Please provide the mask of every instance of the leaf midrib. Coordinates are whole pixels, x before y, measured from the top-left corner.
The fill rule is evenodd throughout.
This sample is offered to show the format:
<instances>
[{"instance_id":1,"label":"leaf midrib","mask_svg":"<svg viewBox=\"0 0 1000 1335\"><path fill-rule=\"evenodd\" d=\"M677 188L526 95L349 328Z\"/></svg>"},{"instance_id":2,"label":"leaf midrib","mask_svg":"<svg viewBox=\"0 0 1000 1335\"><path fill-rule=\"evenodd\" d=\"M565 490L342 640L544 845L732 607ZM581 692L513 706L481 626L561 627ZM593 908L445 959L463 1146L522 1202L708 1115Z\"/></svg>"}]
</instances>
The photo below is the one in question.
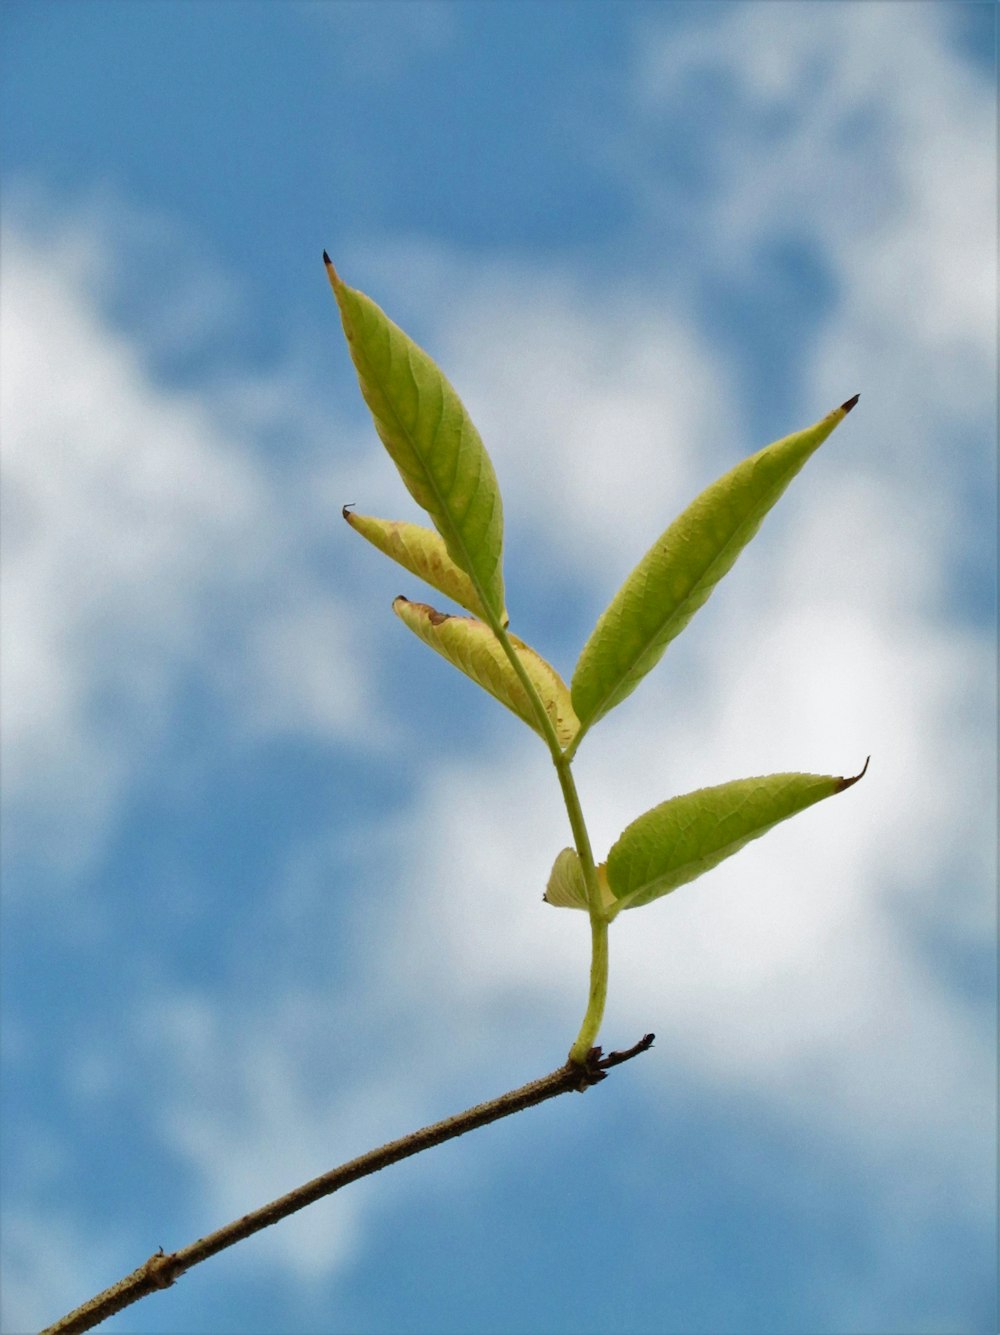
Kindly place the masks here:
<instances>
[{"instance_id":1,"label":"leaf midrib","mask_svg":"<svg viewBox=\"0 0 1000 1335\"><path fill-rule=\"evenodd\" d=\"M408 442L413 453L420 463L431 490L447 518L449 527L467 563L465 573L469 576L484 607L492 615L497 615L477 573L467 544L453 517L453 512L428 466L427 461L413 434L401 421L383 380L377 370L373 369L373 377L383 401L387 404L394 424L400 433ZM405 348L407 370L419 405L421 397L409 349ZM442 385L439 401L438 421L433 434L435 439L443 421L445 398ZM391 369L392 355L392 333L386 330L387 360Z\"/></svg>"},{"instance_id":2,"label":"leaf midrib","mask_svg":"<svg viewBox=\"0 0 1000 1335\"><path fill-rule=\"evenodd\" d=\"M692 858L632 890L618 902L620 908L641 906L674 890L687 882L683 880L658 893L650 893L650 886L654 887L661 881L683 869L695 866L704 860L706 853L700 857ZM755 827L748 833L710 850L708 857L720 853L719 863L739 851L745 844L755 838L762 836L797 812L793 812L779 817L765 825ZM702 872L688 879L696 879L698 875L706 873ZM714 866L705 870L714 870Z\"/></svg>"},{"instance_id":3,"label":"leaf midrib","mask_svg":"<svg viewBox=\"0 0 1000 1335\"><path fill-rule=\"evenodd\" d=\"M676 603L668 614L664 616L653 633L647 637L639 651L633 656L628 667L618 674L609 688L601 697L591 719L591 723L599 720L607 710L615 706L606 703L636 669L642 659L656 643L671 620L676 619L682 609L705 584L707 575L715 568L754 519L759 510L747 516L701 573L697 580L680 603ZM720 574L709 586L709 593L722 577ZM785 477L784 471L775 486ZM762 519L767 512L769 506L764 508ZM770 495L775 488L771 487L766 495ZM741 549L747 545L743 542Z\"/></svg>"}]
</instances>

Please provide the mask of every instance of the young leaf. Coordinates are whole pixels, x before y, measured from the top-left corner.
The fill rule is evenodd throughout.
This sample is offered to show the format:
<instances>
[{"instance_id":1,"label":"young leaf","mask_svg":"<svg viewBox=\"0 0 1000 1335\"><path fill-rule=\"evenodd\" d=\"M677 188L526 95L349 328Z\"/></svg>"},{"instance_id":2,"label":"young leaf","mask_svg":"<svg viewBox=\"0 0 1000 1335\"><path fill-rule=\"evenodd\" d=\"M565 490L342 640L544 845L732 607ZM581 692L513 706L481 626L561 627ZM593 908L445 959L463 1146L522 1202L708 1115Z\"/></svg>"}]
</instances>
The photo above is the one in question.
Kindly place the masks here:
<instances>
[{"instance_id":1,"label":"young leaf","mask_svg":"<svg viewBox=\"0 0 1000 1335\"><path fill-rule=\"evenodd\" d=\"M378 433L412 496L429 514L453 562L468 575L483 606L498 620L505 610L502 565L502 505L496 477L488 454L460 399L437 365L366 295L343 284L325 252L324 259L362 391Z\"/></svg>"},{"instance_id":2,"label":"young leaf","mask_svg":"<svg viewBox=\"0 0 1000 1335\"><path fill-rule=\"evenodd\" d=\"M589 910L586 885L579 857L575 849L567 847L558 854L554 863L543 900L553 906ZM609 888L606 875L606 864L601 863L596 867L598 886L601 892L603 909L617 911L617 906Z\"/></svg>"},{"instance_id":3,"label":"young leaf","mask_svg":"<svg viewBox=\"0 0 1000 1335\"><path fill-rule=\"evenodd\" d=\"M566 847L558 854L552 868L545 893L543 897L544 901L556 907L565 907L588 910L588 902L586 885L578 854L574 848Z\"/></svg>"},{"instance_id":4,"label":"young leaf","mask_svg":"<svg viewBox=\"0 0 1000 1335\"><path fill-rule=\"evenodd\" d=\"M343 518L374 546L436 589L481 618L485 618L485 612L470 578L449 557L444 541L436 531L405 521L392 521L359 514L344 507ZM501 623L505 628L509 619L505 610L501 617Z\"/></svg>"},{"instance_id":5,"label":"young leaf","mask_svg":"<svg viewBox=\"0 0 1000 1335\"><path fill-rule=\"evenodd\" d=\"M492 630L480 620L444 614L425 604L398 597L393 601L393 610L413 632L534 729L540 731L530 700ZM573 710L568 689L554 668L515 635L508 636L552 723L561 746L568 746L580 726Z\"/></svg>"},{"instance_id":6,"label":"young leaf","mask_svg":"<svg viewBox=\"0 0 1000 1335\"><path fill-rule=\"evenodd\" d=\"M647 811L628 826L611 849L607 861L607 876L611 891L623 909L641 906L700 876L785 819L830 796L840 793L858 781L867 770L867 760L860 774L849 778L788 773L738 780L673 798Z\"/></svg>"},{"instance_id":7,"label":"young leaf","mask_svg":"<svg viewBox=\"0 0 1000 1335\"><path fill-rule=\"evenodd\" d=\"M668 528L637 565L601 617L581 653L571 683L573 703L581 723L581 733L629 695L661 658L669 642L684 628L757 531L763 519L802 466L857 402L857 395L810 428L777 441L735 466L698 496Z\"/></svg>"}]
</instances>

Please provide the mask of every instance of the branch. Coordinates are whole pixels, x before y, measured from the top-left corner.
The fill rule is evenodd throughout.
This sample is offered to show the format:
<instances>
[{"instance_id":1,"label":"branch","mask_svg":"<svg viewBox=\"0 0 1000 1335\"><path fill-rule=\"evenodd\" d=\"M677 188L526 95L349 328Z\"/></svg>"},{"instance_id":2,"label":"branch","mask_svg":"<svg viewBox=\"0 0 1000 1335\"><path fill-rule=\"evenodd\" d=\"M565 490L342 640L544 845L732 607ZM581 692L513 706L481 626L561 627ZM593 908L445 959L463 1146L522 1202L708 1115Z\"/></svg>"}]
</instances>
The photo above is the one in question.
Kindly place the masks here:
<instances>
[{"instance_id":1,"label":"branch","mask_svg":"<svg viewBox=\"0 0 1000 1335\"><path fill-rule=\"evenodd\" d=\"M583 1064L568 1063L542 1078L403 1137L341 1165L176 1252L165 1254L162 1248L136 1270L46 1328L40 1335L77 1335L155 1291L170 1287L181 1274L200 1262L343 1187L382 1168L485 1125L572 1090L582 1092L606 1078L606 1071L651 1048L655 1035L647 1034L630 1049L602 1056L600 1047L592 1048Z\"/></svg>"}]
</instances>

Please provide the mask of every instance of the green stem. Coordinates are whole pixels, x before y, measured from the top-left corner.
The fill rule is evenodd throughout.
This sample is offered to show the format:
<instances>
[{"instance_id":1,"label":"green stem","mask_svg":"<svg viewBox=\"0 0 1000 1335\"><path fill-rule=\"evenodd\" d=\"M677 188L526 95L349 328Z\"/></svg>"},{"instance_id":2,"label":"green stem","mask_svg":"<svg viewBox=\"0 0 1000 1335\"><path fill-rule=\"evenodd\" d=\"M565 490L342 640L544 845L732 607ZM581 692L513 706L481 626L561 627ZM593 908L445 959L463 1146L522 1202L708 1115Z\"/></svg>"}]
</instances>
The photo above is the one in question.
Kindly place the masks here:
<instances>
[{"instance_id":1,"label":"green stem","mask_svg":"<svg viewBox=\"0 0 1000 1335\"><path fill-rule=\"evenodd\" d=\"M591 917L603 917L601 897L597 881L596 868L588 833L569 761L561 756L555 762L556 769L577 851L580 859L588 894L588 901Z\"/></svg>"},{"instance_id":2,"label":"green stem","mask_svg":"<svg viewBox=\"0 0 1000 1335\"><path fill-rule=\"evenodd\" d=\"M490 611L489 618L490 627L499 643L528 698L542 734L554 763L558 767L563 759L563 752L553 724L535 687L516 652L505 628L494 614Z\"/></svg>"},{"instance_id":3,"label":"green stem","mask_svg":"<svg viewBox=\"0 0 1000 1335\"><path fill-rule=\"evenodd\" d=\"M570 759L561 755L555 764L587 890L592 942L592 952L588 1004L580 1031L569 1053L569 1060L576 1065L584 1065L599 1031L605 1007L608 978L608 919L604 910L589 836L572 773Z\"/></svg>"},{"instance_id":4,"label":"green stem","mask_svg":"<svg viewBox=\"0 0 1000 1335\"><path fill-rule=\"evenodd\" d=\"M602 1022L607 993L608 969L608 921L591 913L592 953L588 1006L578 1035L569 1052L569 1061L583 1067L594 1045Z\"/></svg>"},{"instance_id":5,"label":"green stem","mask_svg":"<svg viewBox=\"0 0 1000 1335\"><path fill-rule=\"evenodd\" d=\"M547 743L556 770L587 889L592 941L592 952L588 1004L580 1031L570 1050L569 1059L575 1065L584 1065L598 1035L606 1003L608 975L608 917L604 911L591 844L571 768L577 740L563 753L553 725L536 690L498 619L491 618L491 627L528 697Z\"/></svg>"}]
</instances>

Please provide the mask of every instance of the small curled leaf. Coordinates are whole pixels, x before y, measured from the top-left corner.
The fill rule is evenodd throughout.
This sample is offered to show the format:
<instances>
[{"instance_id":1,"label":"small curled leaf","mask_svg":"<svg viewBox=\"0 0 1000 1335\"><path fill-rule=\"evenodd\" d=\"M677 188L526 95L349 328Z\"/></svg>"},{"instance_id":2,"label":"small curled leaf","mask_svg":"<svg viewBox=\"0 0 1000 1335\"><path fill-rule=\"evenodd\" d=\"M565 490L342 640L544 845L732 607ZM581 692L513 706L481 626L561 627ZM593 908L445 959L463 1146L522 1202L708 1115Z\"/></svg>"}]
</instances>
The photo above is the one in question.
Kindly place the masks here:
<instances>
[{"instance_id":1,"label":"small curled leaf","mask_svg":"<svg viewBox=\"0 0 1000 1335\"><path fill-rule=\"evenodd\" d=\"M544 901L556 907L566 907L588 911L589 907L586 884L579 856L574 848L566 847L557 855L549 879L546 891L543 897ZM616 904L607 882L606 864L601 863L596 868L598 887L601 893L602 907L605 911L617 912Z\"/></svg>"},{"instance_id":2,"label":"small curled leaf","mask_svg":"<svg viewBox=\"0 0 1000 1335\"><path fill-rule=\"evenodd\" d=\"M411 630L466 675L491 694L537 732L543 735L528 695L492 630L478 619L441 613L428 605L397 596L392 608ZM512 646L540 698L561 746L565 747L573 740L579 727L566 685L554 668L517 636L508 635Z\"/></svg>"},{"instance_id":3,"label":"small curled leaf","mask_svg":"<svg viewBox=\"0 0 1000 1335\"><path fill-rule=\"evenodd\" d=\"M558 854L552 867L544 897L544 901L556 907L567 907L588 910L587 891L581 863L575 849L567 847Z\"/></svg>"}]
</instances>

